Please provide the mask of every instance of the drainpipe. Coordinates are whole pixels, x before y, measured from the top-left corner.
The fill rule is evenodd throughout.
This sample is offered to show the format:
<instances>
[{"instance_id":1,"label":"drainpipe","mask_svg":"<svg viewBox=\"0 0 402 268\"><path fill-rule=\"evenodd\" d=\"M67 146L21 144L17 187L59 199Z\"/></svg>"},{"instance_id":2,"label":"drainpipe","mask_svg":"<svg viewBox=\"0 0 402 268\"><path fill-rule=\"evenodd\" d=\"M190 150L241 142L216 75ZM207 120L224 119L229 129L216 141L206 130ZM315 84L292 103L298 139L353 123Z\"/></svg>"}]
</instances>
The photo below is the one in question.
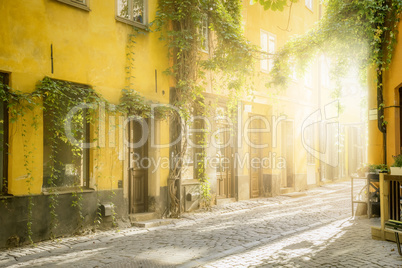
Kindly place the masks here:
<instances>
[{"instance_id":1,"label":"drainpipe","mask_svg":"<svg viewBox=\"0 0 402 268\"><path fill-rule=\"evenodd\" d=\"M317 101L317 105L318 109L321 109L321 96L322 84L321 75L318 75L318 80ZM322 179L322 165L326 165L320 161L322 160L318 161L318 169L319 183L321 183ZM322 127L322 123L320 122L318 127L319 131L318 138L319 136L319 141L318 148L319 152L323 152L321 150L321 131L323 131ZM319 61L319 71L318 71L319 73L322 67L321 65L323 64L322 61ZM320 5L320 11L321 9L321 3Z\"/></svg>"},{"instance_id":2,"label":"drainpipe","mask_svg":"<svg viewBox=\"0 0 402 268\"><path fill-rule=\"evenodd\" d=\"M383 75L382 66L381 64L378 68L380 69L377 72L377 99L378 119L378 128L383 134L383 142L384 160L384 164L387 164L387 143L386 130L386 126L384 123L384 107L379 105L384 104L383 95Z\"/></svg>"}]
</instances>

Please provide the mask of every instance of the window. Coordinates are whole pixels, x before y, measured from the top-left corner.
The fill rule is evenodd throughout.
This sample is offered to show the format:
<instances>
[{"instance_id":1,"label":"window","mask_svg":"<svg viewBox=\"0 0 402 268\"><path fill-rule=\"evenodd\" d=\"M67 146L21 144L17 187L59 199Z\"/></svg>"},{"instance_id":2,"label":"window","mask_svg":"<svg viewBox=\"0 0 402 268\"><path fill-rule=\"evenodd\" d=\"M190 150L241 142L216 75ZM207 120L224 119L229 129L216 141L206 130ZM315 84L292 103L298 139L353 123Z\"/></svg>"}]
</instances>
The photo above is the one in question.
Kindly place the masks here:
<instances>
[{"instance_id":1,"label":"window","mask_svg":"<svg viewBox=\"0 0 402 268\"><path fill-rule=\"evenodd\" d=\"M89 8L88 1L90 0L56 0L56 1L64 3L75 7L83 9L88 11L90 10Z\"/></svg>"},{"instance_id":2,"label":"window","mask_svg":"<svg viewBox=\"0 0 402 268\"><path fill-rule=\"evenodd\" d=\"M312 68L313 67L309 66L306 71L304 77L304 83L305 87L312 88L313 88L313 75Z\"/></svg>"},{"instance_id":3,"label":"window","mask_svg":"<svg viewBox=\"0 0 402 268\"><path fill-rule=\"evenodd\" d=\"M186 132L187 140L187 148L186 153L183 158L184 162L182 173L182 179L197 179L201 175L204 173L200 170L204 170L205 166L205 162L204 155L203 151L205 147L204 133L206 133L203 122L204 119L200 118L194 118L191 122L187 129L187 134ZM191 113L195 115L197 114Z\"/></svg>"},{"instance_id":4,"label":"window","mask_svg":"<svg viewBox=\"0 0 402 268\"><path fill-rule=\"evenodd\" d=\"M44 127L43 133L44 141L44 146L43 163L44 167L43 188L54 187L65 188L83 186L88 186L89 172L89 148L84 148L83 144L89 142L89 124L87 118L87 109L79 109L73 110L74 104L78 101L84 103L84 94L77 94L77 88L85 88L90 89L86 86L80 85L63 81L53 80L57 87L61 89L58 94L50 93L46 98L52 98L52 102L61 105L49 106L45 99L44 104L43 117ZM71 134L74 139L70 138L65 127L66 120L71 127ZM70 121L68 116L70 111L74 111Z\"/></svg>"},{"instance_id":5,"label":"window","mask_svg":"<svg viewBox=\"0 0 402 268\"><path fill-rule=\"evenodd\" d=\"M292 57L289 61L290 71L289 77L294 81L297 81L298 79L297 73L296 70L296 64L294 59Z\"/></svg>"},{"instance_id":6,"label":"window","mask_svg":"<svg viewBox=\"0 0 402 268\"><path fill-rule=\"evenodd\" d=\"M7 103L3 101L0 101L0 194L7 194L8 190L7 191L8 186L7 181L8 174L7 170L8 164L8 133L8 112ZM8 73L0 73L0 87L4 92L8 91L9 77Z\"/></svg>"},{"instance_id":7,"label":"window","mask_svg":"<svg viewBox=\"0 0 402 268\"><path fill-rule=\"evenodd\" d=\"M208 22L208 18L209 17L205 16L202 18L201 25L201 31L200 29L201 35L200 33L201 41L201 50L205 52L208 52L209 48L209 35Z\"/></svg>"},{"instance_id":8,"label":"window","mask_svg":"<svg viewBox=\"0 0 402 268\"><path fill-rule=\"evenodd\" d=\"M116 19L123 22L128 23L141 28L145 28L145 26L147 23L147 19L146 8L147 10L146 0L117 0L117 12Z\"/></svg>"},{"instance_id":9,"label":"window","mask_svg":"<svg viewBox=\"0 0 402 268\"><path fill-rule=\"evenodd\" d=\"M274 62L274 56L276 49L276 36L272 34L265 31L261 31L260 35L261 43L261 51L263 52L261 62L261 71L264 72L268 72L272 70Z\"/></svg>"},{"instance_id":10,"label":"window","mask_svg":"<svg viewBox=\"0 0 402 268\"><path fill-rule=\"evenodd\" d=\"M311 10L312 12L313 10L313 0L305 0L305 6Z\"/></svg>"},{"instance_id":11,"label":"window","mask_svg":"<svg viewBox=\"0 0 402 268\"><path fill-rule=\"evenodd\" d=\"M327 59L322 55L320 58L320 75L321 85L324 87L329 87L330 85L329 67L330 61Z\"/></svg>"},{"instance_id":12,"label":"window","mask_svg":"<svg viewBox=\"0 0 402 268\"><path fill-rule=\"evenodd\" d=\"M327 164L328 164L334 167L339 165L339 134L340 127L338 123L330 123L328 124L327 125L327 139L328 143L327 145L328 151L326 155L327 159Z\"/></svg>"},{"instance_id":13,"label":"window","mask_svg":"<svg viewBox=\"0 0 402 268\"><path fill-rule=\"evenodd\" d=\"M194 173L195 169L194 165L194 161L196 150L197 149L190 145L190 143L192 144L196 144L195 136L197 136L193 133L187 133L187 137L188 141L192 141L187 143L187 148L184 156L183 157L183 163L182 178L185 179L195 179Z\"/></svg>"},{"instance_id":14,"label":"window","mask_svg":"<svg viewBox=\"0 0 402 268\"><path fill-rule=\"evenodd\" d=\"M313 148L314 149L310 152L307 152L307 165L313 165L315 164L315 160L314 151L316 151L315 140L315 136L314 134L315 130L315 126L314 124L310 124L304 131L305 131L305 138L306 144L309 148Z\"/></svg>"}]
</instances>

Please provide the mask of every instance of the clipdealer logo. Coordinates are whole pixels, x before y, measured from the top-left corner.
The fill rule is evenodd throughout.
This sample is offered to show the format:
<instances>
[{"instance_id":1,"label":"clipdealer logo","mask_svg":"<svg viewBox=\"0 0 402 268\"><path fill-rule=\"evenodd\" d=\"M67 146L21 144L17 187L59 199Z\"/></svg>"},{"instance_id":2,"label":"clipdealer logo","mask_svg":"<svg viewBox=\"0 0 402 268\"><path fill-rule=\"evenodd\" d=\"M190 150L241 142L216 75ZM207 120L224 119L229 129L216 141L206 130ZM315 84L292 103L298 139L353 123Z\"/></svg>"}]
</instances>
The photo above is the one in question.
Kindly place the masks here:
<instances>
[{"instance_id":1,"label":"clipdealer logo","mask_svg":"<svg viewBox=\"0 0 402 268\"><path fill-rule=\"evenodd\" d=\"M286 116L271 116L270 120L266 117L259 115L252 116L243 121L240 112L235 124L230 117L219 115L214 117L194 116L190 118L187 128L182 130L186 136L188 145L192 148L216 148L216 152L227 147L237 148L245 153L235 153L230 156L208 156L198 160L199 154L195 154L193 161L196 164L201 161L211 169L227 168L228 164L241 168L246 167L251 168L282 169L286 168L286 159L278 154L278 130L282 121L287 120ZM150 141L150 148L155 149L169 148L179 143L182 138L181 134L175 140L162 144L156 142L155 132L156 127L155 110L160 107L168 108L179 113L177 108L168 104L151 104L151 117L147 120L139 116L119 117L117 124L114 115L106 119L106 112L105 105L96 105L83 103L71 109L67 115L65 122L65 128L66 136L72 144L85 148L106 147L106 139L109 139L108 148L116 148L119 153L119 160L125 160L128 148L133 149L140 148ZM321 161L335 168L339 163L338 153L331 156L331 152L338 151L339 144L331 144L330 139L331 135L339 136L339 102L335 101L310 114L302 123L302 145L306 151ZM72 129L72 120L75 114L81 109L98 109L99 119L99 136L97 141L89 142L80 141L74 137ZM155 159L151 157L141 157L133 152L130 156L129 162L131 167L136 166L144 168L168 168L171 161L181 161L188 164L188 159L174 159L167 157L159 157ZM126 133L127 125L134 121L141 130L141 136L140 140L133 142ZM308 133L319 127L321 134L320 140L324 141L325 146L319 146L318 151L315 145L317 140L308 139ZM201 145L189 138L202 132L209 133L207 140ZM270 136L269 142L267 139L259 143L255 143L249 138L253 134ZM265 154L258 157L252 157L245 147L252 149L264 149ZM225 127L212 130L217 121L224 122ZM200 129L194 127L194 121L202 121L204 128ZM253 128L251 124L258 119L261 127ZM222 142L218 137L226 133L228 138ZM238 135L233 135L233 129L237 130ZM118 144L114 141L119 137ZM109 126L105 127L108 121Z\"/></svg>"},{"instance_id":2,"label":"clipdealer logo","mask_svg":"<svg viewBox=\"0 0 402 268\"><path fill-rule=\"evenodd\" d=\"M302 144L306 151L317 159L333 167L337 167L339 164L339 142L335 140L339 137L340 133L339 114L339 108L340 102L336 100L313 112L303 121L302 128ZM314 132L315 129L319 129L320 139L308 139L308 133ZM322 141L321 145L317 146L317 141Z\"/></svg>"}]
</instances>

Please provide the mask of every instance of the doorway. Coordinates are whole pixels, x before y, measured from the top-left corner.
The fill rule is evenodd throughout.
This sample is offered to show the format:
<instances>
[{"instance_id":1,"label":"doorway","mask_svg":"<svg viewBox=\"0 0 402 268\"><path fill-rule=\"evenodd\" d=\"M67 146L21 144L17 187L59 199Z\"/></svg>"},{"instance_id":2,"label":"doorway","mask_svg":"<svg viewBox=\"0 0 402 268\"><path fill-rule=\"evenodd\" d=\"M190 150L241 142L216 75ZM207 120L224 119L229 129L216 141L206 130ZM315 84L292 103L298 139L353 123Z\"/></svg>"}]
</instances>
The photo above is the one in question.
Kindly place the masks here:
<instances>
[{"instance_id":1,"label":"doorway","mask_svg":"<svg viewBox=\"0 0 402 268\"><path fill-rule=\"evenodd\" d=\"M146 119L136 119L130 121L128 124L128 130L130 146L128 150L129 152L129 214L148 212L148 170L149 166L148 151L148 127Z\"/></svg>"},{"instance_id":2,"label":"doorway","mask_svg":"<svg viewBox=\"0 0 402 268\"><path fill-rule=\"evenodd\" d=\"M222 122L225 120L221 120L217 125L219 131L218 132L216 137L217 143L217 151L216 155L219 162L216 173L217 177L217 198L230 198L234 197L234 192L233 169L233 149L231 145L231 136L233 131L227 122Z\"/></svg>"},{"instance_id":3,"label":"doorway","mask_svg":"<svg viewBox=\"0 0 402 268\"><path fill-rule=\"evenodd\" d=\"M293 121L286 121L282 123L282 139L281 143L282 153L282 157L284 157L286 161L286 167L282 174L282 179L281 188L291 187L295 186L294 185L294 168L293 170L294 162L294 130Z\"/></svg>"},{"instance_id":4,"label":"doorway","mask_svg":"<svg viewBox=\"0 0 402 268\"><path fill-rule=\"evenodd\" d=\"M251 131L249 136L250 140L249 148L250 156L250 164L249 168L250 172L250 198L256 198L260 196L261 181L262 181L261 177L262 172L261 171L261 166L256 166L255 163L260 163L262 149L258 147L261 145L262 138L261 136L262 132L258 131ZM250 119L249 130L261 129L263 125L261 118L257 115L253 115L248 119Z\"/></svg>"},{"instance_id":5,"label":"doorway","mask_svg":"<svg viewBox=\"0 0 402 268\"><path fill-rule=\"evenodd\" d=\"M401 109L402 103L402 87L400 88L399 89L399 121L399 133L400 137L399 144L399 148L396 149L399 149L399 154L401 154L402 152L402 107Z\"/></svg>"},{"instance_id":6,"label":"doorway","mask_svg":"<svg viewBox=\"0 0 402 268\"><path fill-rule=\"evenodd\" d=\"M8 110L7 103L3 101L0 101L0 121L3 122L0 126L0 194L8 194L8 185L7 181L8 173L8 137L9 133L8 130ZM8 92L9 78L9 73L0 73L0 85L3 85L3 90Z\"/></svg>"}]
</instances>

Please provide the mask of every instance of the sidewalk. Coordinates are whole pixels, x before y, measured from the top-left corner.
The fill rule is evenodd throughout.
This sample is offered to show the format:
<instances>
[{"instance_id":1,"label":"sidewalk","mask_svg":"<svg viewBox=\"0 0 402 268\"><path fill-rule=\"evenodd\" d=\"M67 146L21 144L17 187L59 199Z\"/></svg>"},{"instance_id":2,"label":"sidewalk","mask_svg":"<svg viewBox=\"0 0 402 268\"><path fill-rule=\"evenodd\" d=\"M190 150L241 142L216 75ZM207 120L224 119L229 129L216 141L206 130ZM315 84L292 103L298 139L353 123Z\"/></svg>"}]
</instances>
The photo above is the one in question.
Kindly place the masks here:
<instances>
[{"instance_id":1,"label":"sidewalk","mask_svg":"<svg viewBox=\"0 0 402 268\"><path fill-rule=\"evenodd\" d=\"M350 190L350 181L322 186L306 192L306 196L294 198L281 196L237 202L214 208L209 212L184 214L182 219L174 220L173 224L146 229L133 227L119 231L113 230L80 237L73 237L39 243L34 247L17 248L0 252L0 267L34 267L38 266L53 267L104 267L216 267L320 267L324 266L341 267L402 267L402 258L398 256L395 243L371 240L370 220L364 218L358 219L351 218Z\"/></svg>"}]
</instances>

